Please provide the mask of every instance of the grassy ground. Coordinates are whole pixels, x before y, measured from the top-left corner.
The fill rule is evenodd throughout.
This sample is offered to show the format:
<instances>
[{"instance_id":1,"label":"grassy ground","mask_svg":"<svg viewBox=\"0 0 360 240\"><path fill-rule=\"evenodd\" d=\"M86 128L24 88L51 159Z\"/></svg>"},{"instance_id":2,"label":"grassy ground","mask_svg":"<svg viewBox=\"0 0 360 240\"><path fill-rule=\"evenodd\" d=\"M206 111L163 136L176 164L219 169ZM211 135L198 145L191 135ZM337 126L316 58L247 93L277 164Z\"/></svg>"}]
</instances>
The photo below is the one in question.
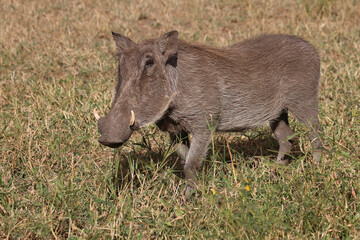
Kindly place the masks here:
<instances>
[{"instance_id":1,"label":"grassy ground","mask_svg":"<svg viewBox=\"0 0 360 240\"><path fill-rule=\"evenodd\" d=\"M0 99L1 103L0 150L0 238L16 239L115 238L158 239L180 238L185 239L241 239L245 238L274 239L330 238L353 239L360 238L360 148L359 144L360 136L360 2L356 0L281 0L157 1L44 1L22 1L0 0ZM286 167L275 165L277 144L267 127L240 134L214 134L208 158L201 175L199 193L185 205L181 198L184 181L166 134L151 126L134 134L126 145L116 151L99 145L96 123L91 113L95 107L103 114L108 111L116 73L115 47L111 35L111 30L122 33L136 40L154 37L173 29L179 30L182 39L219 46L230 44L263 33L285 33L299 35L311 42L319 51L322 62L322 75L320 95L320 121L322 125L325 145L328 151L319 166L313 165L305 128L292 119L291 125L298 133L293 163ZM269 176L274 169L279 174L275 182Z\"/></svg>"}]
</instances>

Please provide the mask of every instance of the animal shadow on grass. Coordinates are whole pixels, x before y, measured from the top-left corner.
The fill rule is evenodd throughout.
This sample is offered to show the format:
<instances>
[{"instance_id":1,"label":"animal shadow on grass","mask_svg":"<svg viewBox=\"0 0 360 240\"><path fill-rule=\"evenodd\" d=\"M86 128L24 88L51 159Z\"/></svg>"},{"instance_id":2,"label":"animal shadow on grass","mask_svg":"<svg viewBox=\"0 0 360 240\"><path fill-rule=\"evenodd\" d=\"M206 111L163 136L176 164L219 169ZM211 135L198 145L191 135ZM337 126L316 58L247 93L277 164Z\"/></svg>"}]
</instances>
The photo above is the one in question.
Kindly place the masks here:
<instances>
[{"instance_id":1,"label":"animal shadow on grass","mask_svg":"<svg viewBox=\"0 0 360 240\"><path fill-rule=\"evenodd\" d=\"M215 153L218 152L220 158L229 163L231 162L231 157L235 164L239 162L239 155L240 155L246 166L250 168L257 168L262 159L265 158L269 159L275 162L278 154L279 146L278 142L271 132L266 130L260 131L251 131L244 134L239 133L228 136L224 134L215 139ZM300 156L302 154L300 149L298 137L295 137L289 141L293 142L292 143L292 147L289 155L286 155L284 159L288 163L290 163ZM230 156L229 149L231 152L232 156ZM227 147L227 142L230 144Z\"/></svg>"},{"instance_id":2,"label":"animal shadow on grass","mask_svg":"<svg viewBox=\"0 0 360 240\"><path fill-rule=\"evenodd\" d=\"M211 168L212 164L210 160L213 151L218 161L223 161L229 164L233 161L236 166L246 167L254 169L258 167L261 161L265 158L275 162L278 152L279 144L270 131L251 131L246 134L237 133L229 134L215 134L214 143L214 152L210 143L207 159L204 163L205 173ZM134 175L139 173L146 177L149 181L160 171L154 171L161 166L160 173L165 168L170 168L173 174L180 178L184 178L183 166L173 146L170 150L163 146L157 145L153 147L142 146L140 150L134 150L129 153L123 153L120 151L116 157L118 160L118 165L114 163L113 183L116 187L117 195L119 190L130 186L130 182L132 181L133 186L139 186L140 182ZM290 154L284 158L290 163L302 154L300 148L298 139L295 137L291 140L293 144ZM232 156L230 157L229 149L230 148ZM244 164L239 163L239 161L244 161ZM136 145L141 145L137 143L132 143ZM240 155L242 160L238 160ZM226 145L228 140L229 146Z\"/></svg>"},{"instance_id":3,"label":"animal shadow on grass","mask_svg":"<svg viewBox=\"0 0 360 240\"><path fill-rule=\"evenodd\" d=\"M133 176L140 174L145 177L147 181L151 181L154 177L155 174L158 174L164 171L169 170L173 173L180 178L184 178L183 170L183 166L180 162L180 159L174 150L176 150L173 147L155 146L149 148L143 145L141 147L128 153L123 153L120 151L117 155L118 162L114 164L114 169L112 179L113 183L116 187L117 195L119 190L130 187L130 183L136 187L140 187L140 182L138 178ZM137 142L135 145L139 145ZM169 145L168 143L163 145Z\"/></svg>"}]
</instances>

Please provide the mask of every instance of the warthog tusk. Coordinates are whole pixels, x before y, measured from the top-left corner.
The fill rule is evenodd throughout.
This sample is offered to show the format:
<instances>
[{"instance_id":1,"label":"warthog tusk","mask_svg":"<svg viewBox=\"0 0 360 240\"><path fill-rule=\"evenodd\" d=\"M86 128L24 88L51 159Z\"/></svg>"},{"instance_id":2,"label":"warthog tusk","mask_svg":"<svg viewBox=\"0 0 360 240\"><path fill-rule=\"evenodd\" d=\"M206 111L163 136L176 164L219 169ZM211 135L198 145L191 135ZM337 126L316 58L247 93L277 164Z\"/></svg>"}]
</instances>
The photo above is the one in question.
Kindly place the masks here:
<instances>
[{"instance_id":1,"label":"warthog tusk","mask_svg":"<svg viewBox=\"0 0 360 240\"><path fill-rule=\"evenodd\" d=\"M133 126L135 122L135 115L133 110L131 110L131 118L129 124L131 126Z\"/></svg>"},{"instance_id":2,"label":"warthog tusk","mask_svg":"<svg viewBox=\"0 0 360 240\"><path fill-rule=\"evenodd\" d=\"M93 113L95 117L97 121L98 119L99 121L100 116L99 115L94 108Z\"/></svg>"}]
</instances>

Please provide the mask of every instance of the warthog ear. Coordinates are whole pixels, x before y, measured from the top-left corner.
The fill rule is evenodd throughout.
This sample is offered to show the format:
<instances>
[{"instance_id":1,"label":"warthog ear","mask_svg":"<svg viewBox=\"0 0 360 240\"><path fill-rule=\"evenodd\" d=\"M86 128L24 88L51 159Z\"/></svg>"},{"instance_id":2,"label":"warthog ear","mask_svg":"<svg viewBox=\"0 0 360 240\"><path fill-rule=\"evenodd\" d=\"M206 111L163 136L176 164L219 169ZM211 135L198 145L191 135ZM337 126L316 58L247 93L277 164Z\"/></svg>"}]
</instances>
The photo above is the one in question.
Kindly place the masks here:
<instances>
[{"instance_id":1,"label":"warthog ear","mask_svg":"<svg viewBox=\"0 0 360 240\"><path fill-rule=\"evenodd\" d=\"M118 33L112 32L113 38L116 44L116 45L118 52L123 52L125 50L136 46L136 43L134 42L129 38L122 35Z\"/></svg>"},{"instance_id":2,"label":"warthog ear","mask_svg":"<svg viewBox=\"0 0 360 240\"><path fill-rule=\"evenodd\" d=\"M169 57L170 57L177 54L178 50L178 31L175 30L167 33L166 33L159 38L158 41L160 51L164 56Z\"/></svg>"}]
</instances>

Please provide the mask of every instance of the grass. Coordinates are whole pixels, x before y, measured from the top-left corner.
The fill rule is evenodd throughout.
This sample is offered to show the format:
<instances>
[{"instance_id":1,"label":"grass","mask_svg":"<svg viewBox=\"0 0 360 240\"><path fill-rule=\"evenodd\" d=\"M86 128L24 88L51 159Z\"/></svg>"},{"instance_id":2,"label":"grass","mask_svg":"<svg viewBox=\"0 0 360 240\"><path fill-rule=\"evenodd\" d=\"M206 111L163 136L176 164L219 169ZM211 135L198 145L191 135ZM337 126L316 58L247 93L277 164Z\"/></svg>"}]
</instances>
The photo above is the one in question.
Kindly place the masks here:
<instances>
[{"instance_id":1,"label":"grass","mask_svg":"<svg viewBox=\"0 0 360 240\"><path fill-rule=\"evenodd\" d=\"M114 238L155 239L179 238L184 239L304 239L360 239L360 233L360 89L359 85L360 71L360 3L356 0L311 0L203 1L64 1L18 1L2 0L0 11L0 99L1 103L0 168L0 239L110 239ZM95 107L105 114L109 109L112 89L115 85L116 71L115 47L111 37L111 30L122 33L136 40L154 37L173 29L179 30L181 38L189 41L218 46L226 45L264 33L287 33L301 36L311 42L319 51L322 63L322 74L320 94L320 116L326 152L320 165L314 165L305 129L295 121L291 121L292 128L298 133L293 162L285 167L274 163L277 145L267 126L240 134L214 134L208 158L200 175L200 187L195 197L184 204L181 197L185 182L166 134L151 126L134 134L125 146L116 151L103 147L97 142L98 133L92 111ZM270 178L275 170L277 174L276 181Z\"/></svg>"}]
</instances>

